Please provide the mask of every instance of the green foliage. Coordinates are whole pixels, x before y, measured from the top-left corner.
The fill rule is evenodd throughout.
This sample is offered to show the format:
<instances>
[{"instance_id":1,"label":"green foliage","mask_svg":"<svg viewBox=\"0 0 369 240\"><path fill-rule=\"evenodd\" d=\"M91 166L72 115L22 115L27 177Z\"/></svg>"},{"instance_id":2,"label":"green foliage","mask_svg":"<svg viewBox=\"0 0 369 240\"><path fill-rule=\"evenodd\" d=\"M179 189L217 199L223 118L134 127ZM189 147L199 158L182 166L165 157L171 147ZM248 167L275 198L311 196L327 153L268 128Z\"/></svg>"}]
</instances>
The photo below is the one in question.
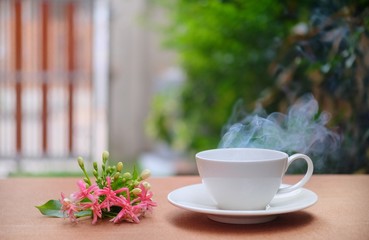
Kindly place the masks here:
<instances>
[{"instance_id":1,"label":"green foliage","mask_svg":"<svg viewBox=\"0 0 369 240\"><path fill-rule=\"evenodd\" d=\"M270 113L276 111L284 112L303 94L311 92L320 104L320 108L332 114L331 127L337 127L343 137L343 144L338 154L328 159L326 165L319 166L319 172L344 173L361 171L368 172L369 166L369 54L369 33L368 0L350 1L337 0L299 1L250 0L246 1L237 0L167 1L161 0L162 5L168 8L170 23L165 34L167 46L178 51L181 65L187 76L186 82L173 92L176 96L165 98L163 93L155 100L150 120L151 129L159 128L151 134L163 140L176 149L189 152L217 147L221 136L221 130L231 113L232 106L241 98L245 103L245 109L250 112L259 103ZM172 108L166 108L167 104L172 104Z\"/></svg>"},{"instance_id":2,"label":"green foliage","mask_svg":"<svg viewBox=\"0 0 369 240\"><path fill-rule=\"evenodd\" d=\"M61 205L60 201L56 200L50 200L45 203L45 204L38 206L36 206L43 215L55 217L65 217L64 213L61 210Z\"/></svg>"},{"instance_id":3,"label":"green foliage","mask_svg":"<svg viewBox=\"0 0 369 240\"><path fill-rule=\"evenodd\" d=\"M154 100L153 111L150 120L152 135L163 139L178 150L198 150L217 146L220 138L220 130L230 114L232 106L237 99L241 98L251 105L262 89L271 84L271 80L266 70L270 61L274 58L274 49L279 38L287 33L287 26L282 24L277 20L283 16L282 5L272 0L248 1L183 1L166 1L170 16L170 24L166 32L167 46L176 49L180 56L180 62L186 73L187 79L184 85L180 87L177 100L162 97L168 93L161 94ZM175 102L176 107L168 113L166 106L171 105ZM181 142L175 139L184 139ZM155 126L160 129L155 131Z\"/></svg>"},{"instance_id":4,"label":"green foliage","mask_svg":"<svg viewBox=\"0 0 369 240\"><path fill-rule=\"evenodd\" d=\"M271 111L283 111L300 96L307 92L312 92L320 104L322 109L330 113L332 117L330 125L337 128L343 136L343 143L338 153L316 168L317 172L345 173L369 171L369 62L369 1L348 2L342 1L321 1L321 4L314 6L310 11L309 20L303 23L308 27L307 31L299 34L292 32L284 43L270 68L276 83L262 99L263 106Z\"/></svg>"}]
</instances>

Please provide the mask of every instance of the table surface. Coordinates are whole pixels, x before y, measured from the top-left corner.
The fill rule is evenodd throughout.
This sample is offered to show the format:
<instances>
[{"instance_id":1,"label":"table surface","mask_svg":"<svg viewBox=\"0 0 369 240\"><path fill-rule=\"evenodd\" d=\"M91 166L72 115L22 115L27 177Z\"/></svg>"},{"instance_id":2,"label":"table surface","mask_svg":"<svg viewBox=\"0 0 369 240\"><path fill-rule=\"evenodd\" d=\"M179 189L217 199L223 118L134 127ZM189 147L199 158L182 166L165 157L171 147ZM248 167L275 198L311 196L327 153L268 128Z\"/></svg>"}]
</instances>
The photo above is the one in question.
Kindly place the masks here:
<instances>
[{"instance_id":1,"label":"table surface","mask_svg":"<svg viewBox=\"0 0 369 240\"><path fill-rule=\"evenodd\" d=\"M208 219L206 215L181 209L170 204L167 199L167 195L177 188L201 182L198 176L188 176L161 178L150 178L150 182L154 193L154 198L158 205L150 215L143 218L139 224L131 223L114 224L108 221L99 220L96 225L92 225L90 219L80 221L76 224L71 223L68 219L53 218L42 216L34 206L42 204L50 199L58 199L61 191L68 194L77 190L76 178L13 178L0 180L0 239L124 239L237 239L351 239L369 239L369 175L314 175L305 187L317 194L319 198L316 204L304 210L280 215L274 220L268 223L248 225L236 225L220 223ZM292 184L302 176L286 176L283 182Z\"/></svg>"}]
</instances>

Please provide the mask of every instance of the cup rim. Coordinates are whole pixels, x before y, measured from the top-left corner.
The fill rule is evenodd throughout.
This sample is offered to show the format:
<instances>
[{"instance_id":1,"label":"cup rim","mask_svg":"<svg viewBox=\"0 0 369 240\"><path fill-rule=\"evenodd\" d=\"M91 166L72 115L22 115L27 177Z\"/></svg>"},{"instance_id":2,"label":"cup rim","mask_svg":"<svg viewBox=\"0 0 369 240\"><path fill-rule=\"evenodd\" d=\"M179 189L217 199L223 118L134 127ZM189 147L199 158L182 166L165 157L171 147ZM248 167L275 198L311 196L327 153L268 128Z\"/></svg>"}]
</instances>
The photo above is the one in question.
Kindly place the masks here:
<instances>
[{"instance_id":1,"label":"cup rim","mask_svg":"<svg viewBox=\"0 0 369 240\"><path fill-rule=\"evenodd\" d=\"M245 163L260 162L271 161L275 161L283 159L288 158L288 154L284 152L276 150L263 148L218 148L214 149L210 149L202 151L196 153L195 158L198 160L216 162L238 163ZM251 159L246 161L238 160L232 160L222 159L214 157L204 156L206 154L215 152L218 151L227 151L231 152L238 151L250 151L263 152L270 153L279 154L279 156L269 157L265 157L258 159Z\"/></svg>"}]
</instances>

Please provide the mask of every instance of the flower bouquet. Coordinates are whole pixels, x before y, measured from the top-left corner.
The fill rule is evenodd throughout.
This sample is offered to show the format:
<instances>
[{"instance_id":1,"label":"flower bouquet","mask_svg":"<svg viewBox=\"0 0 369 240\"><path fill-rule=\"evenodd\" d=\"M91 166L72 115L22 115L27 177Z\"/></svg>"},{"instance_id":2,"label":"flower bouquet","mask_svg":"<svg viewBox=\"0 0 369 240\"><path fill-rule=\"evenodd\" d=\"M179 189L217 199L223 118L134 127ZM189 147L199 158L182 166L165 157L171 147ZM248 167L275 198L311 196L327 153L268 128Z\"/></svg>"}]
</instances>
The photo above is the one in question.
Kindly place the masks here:
<instances>
[{"instance_id":1,"label":"flower bouquet","mask_svg":"<svg viewBox=\"0 0 369 240\"><path fill-rule=\"evenodd\" d=\"M117 223L124 221L139 223L139 218L143 216L157 205L152 199L153 194L150 190L150 185L146 180L150 175L150 170L143 170L140 175L135 168L132 173L128 172L122 173L124 163L120 162L115 166L107 166L109 155L108 151L104 151L102 155L102 163L101 170L99 171L97 162L93 162L93 174L97 180L92 184L90 178L86 171L82 157L78 157L78 163L84 174L84 179L77 182L78 190L67 197L62 192L60 200L51 200L40 206L36 206L42 214L48 216L69 218L72 222L76 222L78 218L92 216L92 224L95 224L99 218L110 217L112 222Z\"/></svg>"}]
</instances>

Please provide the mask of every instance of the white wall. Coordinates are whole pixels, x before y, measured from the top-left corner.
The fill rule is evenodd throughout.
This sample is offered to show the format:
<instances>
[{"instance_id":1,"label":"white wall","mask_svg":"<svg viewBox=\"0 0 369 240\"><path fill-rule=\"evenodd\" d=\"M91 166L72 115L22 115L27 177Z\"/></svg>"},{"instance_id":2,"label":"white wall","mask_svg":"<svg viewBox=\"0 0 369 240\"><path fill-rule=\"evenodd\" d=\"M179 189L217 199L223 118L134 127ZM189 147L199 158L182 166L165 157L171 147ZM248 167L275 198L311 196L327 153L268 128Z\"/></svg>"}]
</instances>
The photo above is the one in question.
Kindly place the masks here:
<instances>
[{"instance_id":1,"label":"white wall","mask_svg":"<svg viewBox=\"0 0 369 240\"><path fill-rule=\"evenodd\" d=\"M109 147L110 153L113 160L119 160L128 161L133 160L144 151L149 151L152 144L145 134L145 123L154 89L160 76L164 74L168 69L174 65L174 54L160 48L160 39L159 34L148 29L139 19L144 16L154 19L162 18L161 12L151 8L147 0L111 0L110 38L110 67L109 90L109 118L108 116Z\"/></svg>"}]
</instances>

